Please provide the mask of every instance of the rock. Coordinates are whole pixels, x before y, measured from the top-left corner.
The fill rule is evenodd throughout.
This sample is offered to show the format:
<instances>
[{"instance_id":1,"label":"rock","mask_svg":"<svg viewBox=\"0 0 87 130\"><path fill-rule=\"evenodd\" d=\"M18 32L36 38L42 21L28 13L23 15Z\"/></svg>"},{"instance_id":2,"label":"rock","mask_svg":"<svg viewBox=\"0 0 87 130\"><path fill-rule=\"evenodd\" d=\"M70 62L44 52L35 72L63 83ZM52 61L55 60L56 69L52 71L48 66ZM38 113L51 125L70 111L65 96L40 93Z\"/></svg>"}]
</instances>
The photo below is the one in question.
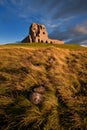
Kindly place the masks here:
<instances>
[{"instance_id":1,"label":"rock","mask_svg":"<svg viewBox=\"0 0 87 130\"><path fill-rule=\"evenodd\" d=\"M33 103L37 105L40 104L43 100L43 96L45 92L45 88L42 86L36 86L38 87L33 87L31 92L27 94L29 95L29 100Z\"/></svg>"},{"instance_id":2,"label":"rock","mask_svg":"<svg viewBox=\"0 0 87 130\"><path fill-rule=\"evenodd\" d=\"M46 89L42 86L38 87L36 87L32 90L35 92L42 94L44 94L45 90Z\"/></svg>"},{"instance_id":3,"label":"rock","mask_svg":"<svg viewBox=\"0 0 87 130\"><path fill-rule=\"evenodd\" d=\"M42 43L47 43L60 44L64 44L64 41L57 40L51 39L48 37L48 32L47 34L46 27L45 26L40 24L32 23L29 29L29 35L21 41L23 42L21 43L28 43L26 42L33 43L31 42Z\"/></svg>"},{"instance_id":4,"label":"rock","mask_svg":"<svg viewBox=\"0 0 87 130\"><path fill-rule=\"evenodd\" d=\"M30 98L31 102L37 105L41 103L43 100L43 95L39 93L35 92L33 92L32 94L31 92Z\"/></svg>"}]
</instances>

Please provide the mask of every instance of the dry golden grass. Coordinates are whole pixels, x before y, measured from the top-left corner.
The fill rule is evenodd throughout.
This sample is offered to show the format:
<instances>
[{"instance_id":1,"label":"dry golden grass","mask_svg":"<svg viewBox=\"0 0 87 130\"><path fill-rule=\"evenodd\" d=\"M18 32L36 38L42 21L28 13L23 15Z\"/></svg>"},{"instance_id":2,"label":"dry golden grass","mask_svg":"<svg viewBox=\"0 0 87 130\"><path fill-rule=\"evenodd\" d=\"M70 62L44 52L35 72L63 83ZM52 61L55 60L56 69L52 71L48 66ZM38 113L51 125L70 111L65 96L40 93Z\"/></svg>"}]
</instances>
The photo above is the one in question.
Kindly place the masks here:
<instances>
[{"instance_id":1,"label":"dry golden grass","mask_svg":"<svg viewBox=\"0 0 87 130\"><path fill-rule=\"evenodd\" d=\"M86 130L87 128L87 49L77 50L60 49L56 47L53 46L40 48L36 48L20 47L5 46L0 48L0 129L3 130ZM32 89L35 86L41 86L42 84L45 88L44 99L42 103L40 105L36 105L32 103L29 99L28 94Z\"/></svg>"}]
</instances>

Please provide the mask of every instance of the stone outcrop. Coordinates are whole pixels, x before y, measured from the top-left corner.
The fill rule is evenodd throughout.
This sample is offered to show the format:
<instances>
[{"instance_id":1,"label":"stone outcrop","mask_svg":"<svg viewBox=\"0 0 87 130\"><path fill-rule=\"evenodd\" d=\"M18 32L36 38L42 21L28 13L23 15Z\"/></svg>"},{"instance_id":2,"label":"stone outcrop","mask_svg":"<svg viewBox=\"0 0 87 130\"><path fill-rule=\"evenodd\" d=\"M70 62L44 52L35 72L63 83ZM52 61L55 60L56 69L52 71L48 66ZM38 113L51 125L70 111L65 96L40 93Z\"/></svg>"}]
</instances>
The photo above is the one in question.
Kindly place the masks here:
<instances>
[{"instance_id":1,"label":"stone outcrop","mask_svg":"<svg viewBox=\"0 0 87 130\"><path fill-rule=\"evenodd\" d=\"M35 92L34 92L29 95L30 97L30 101L36 105L40 104L43 100L43 95L39 93Z\"/></svg>"},{"instance_id":2,"label":"stone outcrop","mask_svg":"<svg viewBox=\"0 0 87 130\"><path fill-rule=\"evenodd\" d=\"M22 40L22 43L30 43L34 42L39 43L47 43L60 44L64 44L64 41L57 40L51 39L48 37L48 32L47 34L46 27L45 26L40 24L32 23L29 30L29 34L26 38Z\"/></svg>"},{"instance_id":3,"label":"stone outcrop","mask_svg":"<svg viewBox=\"0 0 87 130\"><path fill-rule=\"evenodd\" d=\"M32 92L29 93L29 98L32 103L37 104L35 105L41 104L42 101L43 103L43 96L45 92L45 88L43 86L40 86L32 88Z\"/></svg>"}]
</instances>

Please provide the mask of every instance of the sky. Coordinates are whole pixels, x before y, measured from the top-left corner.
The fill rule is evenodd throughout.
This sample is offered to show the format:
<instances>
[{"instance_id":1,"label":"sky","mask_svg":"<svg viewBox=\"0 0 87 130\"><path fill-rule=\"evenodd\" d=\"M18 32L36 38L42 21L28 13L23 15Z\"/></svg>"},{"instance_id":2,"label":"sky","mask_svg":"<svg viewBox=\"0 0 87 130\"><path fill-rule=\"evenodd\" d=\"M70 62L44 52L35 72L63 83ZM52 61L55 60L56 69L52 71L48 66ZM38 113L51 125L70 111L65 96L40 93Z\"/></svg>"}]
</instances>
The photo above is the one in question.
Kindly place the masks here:
<instances>
[{"instance_id":1,"label":"sky","mask_svg":"<svg viewBox=\"0 0 87 130\"><path fill-rule=\"evenodd\" d=\"M60 40L64 40L65 43L75 43L86 44L87 46L87 0L0 0L0 42L1 44L6 43L11 43L18 42L22 40L28 35L29 31L29 27L31 24L32 23L44 24L46 27L50 38L58 39Z\"/></svg>"}]
</instances>

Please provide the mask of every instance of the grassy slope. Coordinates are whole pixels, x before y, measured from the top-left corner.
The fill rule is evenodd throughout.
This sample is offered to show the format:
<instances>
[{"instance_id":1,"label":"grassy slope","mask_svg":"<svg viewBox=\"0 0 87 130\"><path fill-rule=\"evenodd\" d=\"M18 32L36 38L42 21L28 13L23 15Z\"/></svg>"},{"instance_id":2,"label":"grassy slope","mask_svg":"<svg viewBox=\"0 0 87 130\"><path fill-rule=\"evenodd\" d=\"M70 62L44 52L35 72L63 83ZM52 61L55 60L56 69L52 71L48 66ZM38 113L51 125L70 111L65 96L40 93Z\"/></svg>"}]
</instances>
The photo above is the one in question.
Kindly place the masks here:
<instances>
[{"instance_id":1,"label":"grassy slope","mask_svg":"<svg viewBox=\"0 0 87 130\"><path fill-rule=\"evenodd\" d=\"M10 45L0 46L0 129L3 130L59 130L87 130L87 49L76 45L59 45L55 47L57 45L52 46L45 44L46 45L41 44L41 45L34 46L35 44L31 45ZM30 92L32 87L36 86L40 86L43 85L46 90L44 96L44 101L39 105L35 105L29 101L28 97L28 93ZM70 48L68 49L60 49L58 48Z\"/></svg>"},{"instance_id":2,"label":"grassy slope","mask_svg":"<svg viewBox=\"0 0 87 130\"><path fill-rule=\"evenodd\" d=\"M62 44L64 45L59 44L55 44L41 43L25 43L19 44L20 43L16 44L8 44L4 46L1 47L21 47L34 48L43 48L52 46L60 48L68 49L73 50L82 50L87 49L87 48L83 47L78 44Z\"/></svg>"}]
</instances>

